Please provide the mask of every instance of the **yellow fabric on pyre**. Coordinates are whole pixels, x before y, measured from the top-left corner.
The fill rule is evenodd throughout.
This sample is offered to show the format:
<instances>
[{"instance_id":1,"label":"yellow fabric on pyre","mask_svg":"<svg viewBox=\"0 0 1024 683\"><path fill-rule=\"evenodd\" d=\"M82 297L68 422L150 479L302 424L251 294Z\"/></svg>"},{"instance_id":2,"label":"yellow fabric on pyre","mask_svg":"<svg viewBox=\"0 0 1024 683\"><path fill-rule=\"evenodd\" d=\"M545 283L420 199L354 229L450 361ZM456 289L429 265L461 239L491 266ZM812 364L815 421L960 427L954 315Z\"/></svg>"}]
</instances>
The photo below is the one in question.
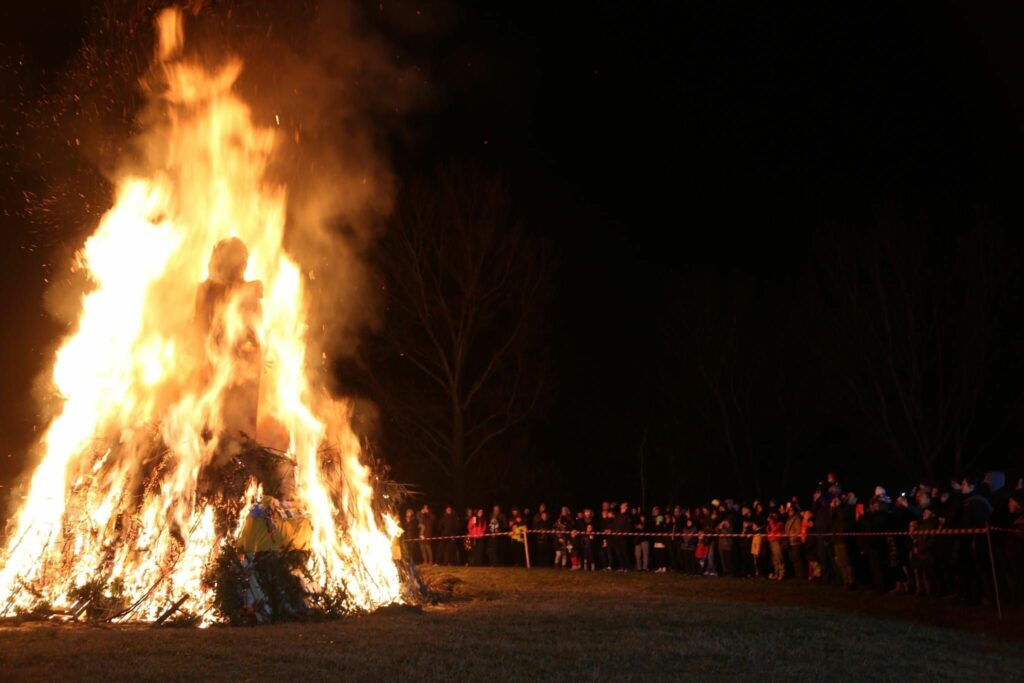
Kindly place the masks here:
<instances>
[{"instance_id":1,"label":"yellow fabric on pyre","mask_svg":"<svg viewBox=\"0 0 1024 683\"><path fill-rule=\"evenodd\" d=\"M268 516L251 515L247 517L238 541L239 548L246 552L308 550L311 542L312 527L309 519L304 516L298 516L287 503L281 504L275 499L266 496L261 508L270 512Z\"/></svg>"}]
</instances>

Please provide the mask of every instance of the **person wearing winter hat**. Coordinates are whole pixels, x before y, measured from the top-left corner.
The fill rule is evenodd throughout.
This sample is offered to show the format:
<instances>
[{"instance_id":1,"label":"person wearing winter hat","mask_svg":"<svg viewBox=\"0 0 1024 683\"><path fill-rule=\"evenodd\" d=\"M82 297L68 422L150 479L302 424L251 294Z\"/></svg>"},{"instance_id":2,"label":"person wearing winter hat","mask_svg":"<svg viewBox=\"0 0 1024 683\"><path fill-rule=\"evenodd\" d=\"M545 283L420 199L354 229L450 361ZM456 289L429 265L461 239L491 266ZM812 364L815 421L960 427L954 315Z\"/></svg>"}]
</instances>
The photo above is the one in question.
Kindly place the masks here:
<instances>
[{"instance_id":1,"label":"person wearing winter hat","mask_svg":"<svg viewBox=\"0 0 1024 683\"><path fill-rule=\"evenodd\" d=\"M876 486L874 494L875 498L886 505L891 504L892 501L887 492L885 488L881 486Z\"/></svg>"},{"instance_id":2,"label":"person wearing winter hat","mask_svg":"<svg viewBox=\"0 0 1024 683\"><path fill-rule=\"evenodd\" d=\"M1006 478L1004 473L1000 471L990 471L985 474L983 481L989 488L990 493L994 494L1002 489L1005 485Z\"/></svg>"},{"instance_id":3,"label":"person wearing winter hat","mask_svg":"<svg viewBox=\"0 0 1024 683\"><path fill-rule=\"evenodd\" d=\"M984 486L987 490L987 494L993 508L992 516L990 523L997 527L1004 527L1008 524L1009 518L1008 506L1010 492L1005 485L1006 477L1002 471L990 471L985 474L983 480Z\"/></svg>"}]
</instances>

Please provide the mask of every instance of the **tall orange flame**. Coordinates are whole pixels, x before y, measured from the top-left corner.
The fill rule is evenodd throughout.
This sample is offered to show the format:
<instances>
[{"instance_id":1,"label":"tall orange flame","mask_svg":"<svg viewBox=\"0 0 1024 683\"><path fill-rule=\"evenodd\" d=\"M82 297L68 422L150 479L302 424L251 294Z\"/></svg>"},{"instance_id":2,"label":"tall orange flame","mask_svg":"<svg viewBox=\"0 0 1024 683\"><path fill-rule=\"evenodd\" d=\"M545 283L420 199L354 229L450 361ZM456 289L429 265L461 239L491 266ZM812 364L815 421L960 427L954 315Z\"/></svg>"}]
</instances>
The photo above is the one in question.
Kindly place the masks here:
<instances>
[{"instance_id":1,"label":"tall orange flame","mask_svg":"<svg viewBox=\"0 0 1024 683\"><path fill-rule=\"evenodd\" d=\"M70 607L73 589L98 578L123 585L126 600L138 608L123 618L152 619L172 601L187 594L186 610L210 616L211 591L201 583L203 569L238 528L223 529L217 518L218 495L202 483L248 436L261 443L277 443L291 467L282 486L308 514L312 527L308 568L320 592L343 589L352 607L369 609L400 598L400 582L390 549L398 527L390 517L374 512L372 484L344 405L333 402L311 377L307 355L306 294L299 267L283 248L287 189L268 181L265 172L277 145L276 129L255 125L249 108L232 89L243 65L233 58L214 71L182 58L183 20L176 9L159 16L157 64L166 78L165 123L144 137L150 170L119 180L114 204L79 253L77 263L95 285L83 298L77 330L62 343L53 365L52 384L64 404L41 438L42 456L0 562L0 615L46 602L55 607ZM245 268L226 280L214 268ZM322 461L325 444L335 456L331 468Z\"/></svg>"}]
</instances>

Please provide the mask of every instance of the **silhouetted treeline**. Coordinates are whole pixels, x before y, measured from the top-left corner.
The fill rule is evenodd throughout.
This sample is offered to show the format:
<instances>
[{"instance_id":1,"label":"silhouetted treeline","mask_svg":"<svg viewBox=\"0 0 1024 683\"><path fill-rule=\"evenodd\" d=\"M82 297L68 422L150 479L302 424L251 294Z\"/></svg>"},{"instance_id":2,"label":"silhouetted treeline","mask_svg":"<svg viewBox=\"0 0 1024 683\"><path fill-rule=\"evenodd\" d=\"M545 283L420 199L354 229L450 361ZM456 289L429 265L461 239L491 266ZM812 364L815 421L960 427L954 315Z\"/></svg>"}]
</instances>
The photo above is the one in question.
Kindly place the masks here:
<instances>
[{"instance_id":1,"label":"silhouetted treeline","mask_svg":"<svg viewBox=\"0 0 1024 683\"><path fill-rule=\"evenodd\" d=\"M382 244L379 264L389 303L379 337L364 352L380 411L379 441L394 476L434 494L454 496L558 491L562 495L600 483L641 499L667 495L682 498L727 490L736 496L765 495L808 482L824 468L839 469L853 483L862 475L942 479L988 467L1019 468L1021 451L1016 449L1024 373L1019 357L1021 315L1013 242L997 222L981 219L961 228L889 217L867 226L822 228L808 249L809 259L791 274L769 276L717 266L685 265L660 271L649 280L650 290L627 312L609 303L602 324L631 326L621 352L596 338L593 345L608 351L594 360L584 348L567 348L559 323L565 304L550 295L555 273L541 244L513 220L505 188L480 168L471 173L450 169L407 192L394 231ZM585 357L586 389L562 384L559 363L578 363Z\"/></svg>"}]
</instances>

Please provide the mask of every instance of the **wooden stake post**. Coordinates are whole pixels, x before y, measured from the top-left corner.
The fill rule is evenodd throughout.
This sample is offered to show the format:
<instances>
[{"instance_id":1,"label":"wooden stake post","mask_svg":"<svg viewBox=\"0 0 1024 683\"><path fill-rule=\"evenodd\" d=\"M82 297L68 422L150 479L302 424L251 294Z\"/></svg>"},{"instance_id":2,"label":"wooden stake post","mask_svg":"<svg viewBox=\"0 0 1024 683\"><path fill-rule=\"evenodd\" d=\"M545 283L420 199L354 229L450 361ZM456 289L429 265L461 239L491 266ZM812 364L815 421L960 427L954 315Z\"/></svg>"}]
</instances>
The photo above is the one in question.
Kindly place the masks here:
<instances>
[{"instance_id":1,"label":"wooden stake post","mask_svg":"<svg viewBox=\"0 0 1024 683\"><path fill-rule=\"evenodd\" d=\"M990 523L986 523L986 532L994 590L994 595L997 608L997 613L1000 620L1004 617L1001 606L1001 601L999 583L994 560L994 555Z\"/></svg>"}]
</instances>

